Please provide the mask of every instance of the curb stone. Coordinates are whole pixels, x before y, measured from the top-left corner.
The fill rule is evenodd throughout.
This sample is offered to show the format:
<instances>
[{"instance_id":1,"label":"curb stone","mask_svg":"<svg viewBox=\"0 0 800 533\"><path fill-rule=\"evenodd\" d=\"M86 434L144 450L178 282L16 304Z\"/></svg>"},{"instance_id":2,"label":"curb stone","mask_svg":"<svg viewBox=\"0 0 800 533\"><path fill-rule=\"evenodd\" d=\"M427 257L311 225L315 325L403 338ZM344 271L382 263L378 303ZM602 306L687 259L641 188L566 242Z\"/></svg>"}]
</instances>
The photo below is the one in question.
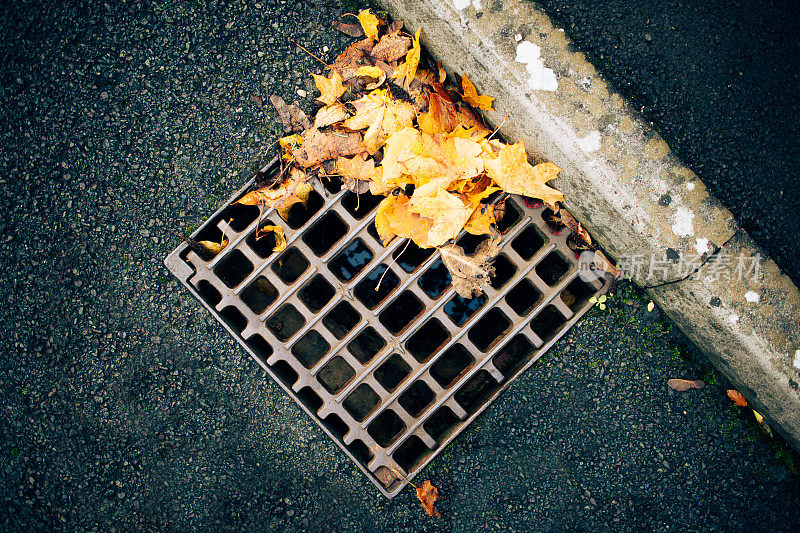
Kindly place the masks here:
<instances>
[{"instance_id":1,"label":"curb stone","mask_svg":"<svg viewBox=\"0 0 800 533\"><path fill-rule=\"evenodd\" d=\"M404 20L409 29L422 28L422 43L452 73L467 73L480 93L495 97L495 110L485 116L510 143L523 140L534 163L540 153L564 170L554 183L564 192L569 208L611 256L624 266L634 258L659 265L656 279L649 268L627 269L628 277L648 291L653 299L722 372L798 451L800 446L800 295L796 287L746 234L730 212L706 188L702 181L673 154L664 140L638 117L543 11L527 0L380 0L394 18ZM759 267L749 276L730 277L731 265L719 276L723 261L732 259L760 260Z\"/></svg>"}]
</instances>

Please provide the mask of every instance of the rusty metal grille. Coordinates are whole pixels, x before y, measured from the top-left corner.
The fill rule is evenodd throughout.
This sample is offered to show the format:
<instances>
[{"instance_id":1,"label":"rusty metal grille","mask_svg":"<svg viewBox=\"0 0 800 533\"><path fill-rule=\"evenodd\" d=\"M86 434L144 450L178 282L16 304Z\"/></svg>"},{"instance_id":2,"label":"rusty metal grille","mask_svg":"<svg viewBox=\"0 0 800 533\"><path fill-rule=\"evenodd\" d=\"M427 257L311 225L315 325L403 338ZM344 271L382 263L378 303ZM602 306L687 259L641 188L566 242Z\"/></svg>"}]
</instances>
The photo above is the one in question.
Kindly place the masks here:
<instances>
[{"instance_id":1,"label":"rusty metal grille","mask_svg":"<svg viewBox=\"0 0 800 533\"><path fill-rule=\"evenodd\" d=\"M507 199L500 253L495 262L496 275L483 295L470 299L459 298L449 286L449 275L435 250L423 250L405 240L395 239L384 249L374 228L374 209L380 199L317 183L306 206L295 205L284 222L272 209L263 214L260 225L280 223L285 229L287 249L273 254L270 238L254 239L259 208L231 205L248 189L253 179L191 236L195 239L218 241L224 236L230 242L216 257L201 257L184 243L167 256L164 264L192 292L261 365L334 440L387 497L393 497L408 483L416 474L591 307L590 298L606 289L605 279L586 283L579 276L574 252L567 247L568 228L554 236L543 218L543 208L529 208L521 197ZM458 240L468 253L483 239L466 234ZM261 171L269 174L276 164L275 160Z\"/></svg>"}]
</instances>

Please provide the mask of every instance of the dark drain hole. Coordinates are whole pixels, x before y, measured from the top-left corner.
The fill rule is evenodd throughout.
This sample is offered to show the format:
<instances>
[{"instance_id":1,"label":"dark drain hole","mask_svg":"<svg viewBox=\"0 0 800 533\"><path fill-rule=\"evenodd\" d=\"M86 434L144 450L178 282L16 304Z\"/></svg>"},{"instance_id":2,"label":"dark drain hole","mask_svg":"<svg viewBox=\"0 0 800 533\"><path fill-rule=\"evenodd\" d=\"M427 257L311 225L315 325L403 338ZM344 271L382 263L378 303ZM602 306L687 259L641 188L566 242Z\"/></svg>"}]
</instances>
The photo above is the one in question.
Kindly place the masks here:
<instances>
[{"instance_id":1,"label":"dark drain hole","mask_svg":"<svg viewBox=\"0 0 800 533\"><path fill-rule=\"evenodd\" d=\"M501 372L507 379L511 375L528 361L528 358L536 349L524 335L517 335L503 347L499 353L491 360L497 370Z\"/></svg>"},{"instance_id":2,"label":"dark drain hole","mask_svg":"<svg viewBox=\"0 0 800 533\"><path fill-rule=\"evenodd\" d=\"M455 325L460 326L481 307L487 302L487 296L483 293L478 296L468 299L459 296L455 296L444 305L443 310L453 322Z\"/></svg>"},{"instance_id":3,"label":"dark drain hole","mask_svg":"<svg viewBox=\"0 0 800 533\"><path fill-rule=\"evenodd\" d=\"M511 324L510 320L498 309L491 309L476 323L469 330L468 337L477 348L485 353L492 345L506 330Z\"/></svg>"},{"instance_id":4,"label":"dark drain hole","mask_svg":"<svg viewBox=\"0 0 800 533\"><path fill-rule=\"evenodd\" d=\"M322 320L323 325L338 339L345 337L358 323L361 317L357 311L347 302L340 302L329 312L325 316Z\"/></svg>"},{"instance_id":5,"label":"dark drain hole","mask_svg":"<svg viewBox=\"0 0 800 533\"><path fill-rule=\"evenodd\" d=\"M520 209L515 202L510 199L505 199L505 211L502 217L497 221L496 226L500 233L504 233L515 224L520 218Z\"/></svg>"},{"instance_id":6,"label":"dark drain hole","mask_svg":"<svg viewBox=\"0 0 800 533\"><path fill-rule=\"evenodd\" d=\"M440 259L438 259L421 275L417 282L420 288L424 291L427 296L433 300L437 299L450 285L452 279L449 272Z\"/></svg>"},{"instance_id":7,"label":"dark drain hole","mask_svg":"<svg viewBox=\"0 0 800 533\"><path fill-rule=\"evenodd\" d=\"M346 446L348 450L355 458L359 462L364 465L367 465L374 457L367 446L360 440L356 439L350 444Z\"/></svg>"},{"instance_id":8,"label":"dark drain hole","mask_svg":"<svg viewBox=\"0 0 800 533\"><path fill-rule=\"evenodd\" d=\"M331 284L327 282L322 274L317 274L298 291L298 297L311 312L315 313L321 310L333 297L336 291Z\"/></svg>"},{"instance_id":9,"label":"dark drain hole","mask_svg":"<svg viewBox=\"0 0 800 533\"><path fill-rule=\"evenodd\" d=\"M424 381L416 381L404 392L398 397L398 402L403 408L407 412L416 418L435 398L435 394Z\"/></svg>"},{"instance_id":10,"label":"dark drain hole","mask_svg":"<svg viewBox=\"0 0 800 533\"><path fill-rule=\"evenodd\" d=\"M349 428L345 422L336 414L331 414L322 420L323 425L339 440L342 440L349 430Z\"/></svg>"},{"instance_id":11,"label":"dark drain hole","mask_svg":"<svg viewBox=\"0 0 800 533\"><path fill-rule=\"evenodd\" d=\"M506 302L518 316L523 317L530 313L536 306L543 296L536 288L530 280L524 279L513 288L505 297Z\"/></svg>"},{"instance_id":12,"label":"dark drain hole","mask_svg":"<svg viewBox=\"0 0 800 533\"><path fill-rule=\"evenodd\" d=\"M222 299L222 297L218 290L206 280L200 280L196 288L198 293L201 297L204 300L213 307L217 305Z\"/></svg>"},{"instance_id":13,"label":"dark drain hole","mask_svg":"<svg viewBox=\"0 0 800 533\"><path fill-rule=\"evenodd\" d=\"M318 375L318 379L322 384L331 394L335 394L345 386L355 375L354 369L340 356L336 356L329 361L320 371Z\"/></svg>"},{"instance_id":14,"label":"dark drain hole","mask_svg":"<svg viewBox=\"0 0 800 533\"><path fill-rule=\"evenodd\" d=\"M285 304L280 308L266 320L266 325L271 332L281 341L287 340L305 324L305 320L301 314L290 304Z\"/></svg>"},{"instance_id":15,"label":"dark drain hole","mask_svg":"<svg viewBox=\"0 0 800 533\"><path fill-rule=\"evenodd\" d=\"M557 253L553 252L548 255L537 265L535 269L540 278L549 286L555 286L560 279L569 271L569 264Z\"/></svg>"},{"instance_id":16,"label":"dark drain hole","mask_svg":"<svg viewBox=\"0 0 800 533\"><path fill-rule=\"evenodd\" d=\"M401 382L409 375L411 368L398 354L393 354L391 357L375 370L373 374L376 380L389 392L394 391Z\"/></svg>"},{"instance_id":17,"label":"dark drain hole","mask_svg":"<svg viewBox=\"0 0 800 533\"><path fill-rule=\"evenodd\" d=\"M438 384L444 388L449 388L465 370L472 366L474 359L462 344L455 344L442 354L433 364L430 369L430 374Z\"/></svg>"},{"instance_id":18,"label":"dark drain hole","mask_svg":"<svg viewBox=\"0 0 800 533\"><path fill-rule=\"evenodd\" d=\"M257 219L260 211L257 206L249 206L235 203L227 206L220 214L215 217L209 226L217 227L218 222L223 220L228 223L231 228L236 232L240 232L246 229L251 223ZM196 240L206 240L203 237Z\"/></svg>"},{"instance_id":19,"label":"dark drain hole","mask_svg":"<svg viewBox=\"0 0 800 533\"><path fill-rule=\"evenodd\" d=\"M379 265L358 284L354 291L355 296L369 309L373 309L379 305L399 284L399 277L391 271L383 275L387 269L386 265ZM380 286L377 285L380 280Z\"/></svg>"},{"instance_id":20,"label":"dark drain hole","mask_svg":"<svg viewBox=\"0 0 800 533\"><path fill-rule=\"evenodd\" d=\"M456 392L454 398L469 414L473 414L491 395L499 389L500 385L486 370L479 370L469 381Z\"/></svg>"},{"instance_id":21,"label":"dark drain hole","mask_svg":"<svg viewBox=\"0 0 800 533\"><path fill-rule=\"evenodd\" d=\"M406 272L411 273L434 253L434 248L422 249L412 242L407 241L404 245L399 247L393 254L393 257L399 266Z\"/></svg>"},{"instance_id":22,"label":"dark drain hole","mask_svg":"<svg viewBox=\"0 0 800 533\"><path fill-rule=\"evenodd\" d=\"M510 261L505 255L501 254L494 260L493 265L495 270L494 274L491 278L490 285L497 290L504 286L513 276L517 270L511 261Z\"/></svg>"},{"instance_id":23,"label":"dark drain hole","mask_svg":"<svg viewBox=\"0 0 800 533\"><path fill-rule=\"evenodd\" d=\"M570 282L567 286L561 293L561 300L574 312L575 312L586 304L596 291L595 289L583 281L579 277Z\"/></svg>"},{"instance_id":24,"label":"dark drain hole","mask_svg":"<svg viewBox=\"0 0 800 533\"><path fill-rule=\"evenodd\" d=\"M297 393L298 398L312 413L316 414L323 404L323 400L309 387L307 386L300 389Z\"/></svg>"},{"instance_id":25,"label":"dark drain hole","mask_svg":"<svg viewBox=\"0 0 800 533\"><path fill-rule=\"evenodd\" d=\"M305 232L302 239L317 256L322 256L333 247L336 242L346 235L349 228L336 213L330 212L324 216Z\"/></svg>"},{"instance_id":26,"label":"dark drain hole","mask_svg":"<svg viewBox=\"0 0 800 533\"><path fill-rule=\"evenodd\" d=\"M256 314L260 314L268 308L278 297L278 291L265 277L259 276L254 282L243 290L240 296L243 302Z\"/></svg>"},{"instance_id":27,"label":"dark drain hole","mask_svg":"<svg viewBox=\"0 0 800 533\"><path fill-rule=\"evenodd\" d=\"M260 334L256 334L245 340L245 342L249 348L253 351L260 361L265 364L268 358L274 352L271 346Z\"/></svg>"},{"instance_id":28,"label":"dark drain hole","mask_svg":"<svg viewBox=\"0 0 800 533\"><path fill-rule=\"evenodd\" d=\"M356 219L361 220L368 214L383 200L383 196L377 196L370 193L366 193L358 195L352 192L347 192L341 201L342 206Z\"/></svg>"},{"instance_id":29,"label":"dark drain hole","mask_svg":"<svg viewBox=\"0 0 800 533\"><path fill-rule=\"evenodd\" d=\"M400 433L405 429L405 425L398 415L392 409L387 409L381 413L368 425L367 430L368 434L375 440L378 445L385 448L391 445Z\"/></svg>"},{"instance_id":30,"label":"dark drain hole","mask_svg":"<svg viewBox=\"0 0 800 533\"><path fill-rule=\"evenodd\" d=\"M330 261L328 267L341 281L348 281L355 277L374 257L371 251L360 238L357 238Z\"/></svg>"},{"instance_id":31,"label":"dark drain hole","mask_svg":"<svg viewBox=\"0 0 800 533\"><path fill-rule=\"evenodd\" d=\"M432 452L419 437L413 435L400 445L392 456L395 461L407 472L411 471L419 463Z\"/></svg>"},{"instance_id":32,"label":"dark drain hole","mask_svg":"<svg viewBox=\"0 0 800 533\"><path fill-rule=\"evenodd\" d=\"M459 422L459 420L448 406L442 406L433 413L423 425L424 430L435 440L440 444L449 435Z\"/></svg>"},{"instance_id":33,"label":"dark drain hole","mask_svg":"<svg viewBox=\"0 0 800 533\"><path fill-rule=\"evenodd\" d=\"M431 318L410 337L406 343L406 348L419 363L426 361L450 336L447 331L437 319Z\"/></svg>"},{"instance_id":34,"label":"dark drain hole","mask_svg":"<svg viewBox=\"0 0 800 533\"><path fill-rule=\"evenodd\" d=\"M373 327L368 326L353 339L347 346L349 351L360 363L365 364L371 360L386 344L384 340Z\"/></svg>"},{"instance_id":35,"label":"dark drain hole","mask_svg":"<svg viewBox=\"0 0 800 533\"><path fill-rule=\"evenodd\" d=\"M549 305L538 314L531 322L530 326L536 335L544 342L546 342L553 338L556 333L566 320L560 312L554 306Z\"/></svg>"},{"instance_id":36,"label":"dark drain hole","mask_svg":"<svg viewBox=\"0 0 800 533\"><path fill-rule=\"evenodd\" d=\"M310 265L309 261L302 255L297 248L293 247L285 251L282 256L277 259L272 265L272 269L286 284L290 284L297 280Z\"/></svg>"},{"instance_id":37,"label":"dark drain hole","mask_svg":"<svg viewBox=\"0 0 800 533\"><path fill-rule=\"evenodd\" d=\"M485 241L489 240L489 236L485 235L474 235L467 233L455 242L456 244L462 247L465 254L469 255L473 254L479 245Z\"/></svg>"},{"instance_id":38,"label":"dark drain hole","mask_svg":"<svg viewBox=\"0 0 800 533\"><path fill-rule=\"evenodd\" d=\"M312 191L305 205L299 203L292 205L285 219L288 226L293 229L297 229L303 225L316 213L320 210L324 203L323 199L316 191Z\"/></svg>"},{"instance_id":39,"label":"dark drain hole","mask_svg":"<svg viewBox=\"0 0 800 533\"><path fill-rule=\"evenodd\" d=\"M214 269L216 275L228 288L233 288L239 285L254 269L253 265L240 250L234 250L226 256Z\"/></svg>"},{"instance_id":40,"label":"dark drain hole","mask_svg":"<svg viewBox=\"0 0 800 533\"><path fill-rule=\"evenodd\" d=\"M297 380L299 376L295 370L285 361L279 360L271 367L272 372L288 387L291 387Z\"/></svg>"},{"instance_id":41,"label":"dark drain hole","mask_svg":"<svg viewBox=\"0 0 800 533\"><path fill-rule=\"evenodd\" d=\"M306 368L311 368L324 357L330 348L329 344L317 331L311 330L305 334L292 346L291 351L292 355Z\"/></svg>"},{"instance_id":42,"label":"dark drain hole","mask_svg":"<svg viewBox=\"0 0 800 533\"><path fill-rule=\"evenodd\" d=\"M247 325L247 320L241 312L234 306L227 306L220 313L221 316L230 327L237 333L241 333Z\"/></svg>"},{"instance_id":43,"label":"dark drain hole","mask_svg":"<svg viewBox=\"0 0 800 533\"><path fill-rule=\"evenodd\" d=\"M401 331L417 316L425 309L423 305L411 292L407 291L402 293L392 302L387 307L379 316L380 321L392 334L397 334Z\"/></svg>"},{"instance_id":44,"label":"dark drain hole","mask_svg":"<svg viewBox=\"0 0 800 533\"><path fill-rule=\"evenodd\" d=\"M524 230L512 241L511 246L520 256L523 259L527 261L533 257L537 251L541 249L545 243L545 240L536 226L531 224Z\"/></svg>"},{"instance_id":45,"label":"dark drain hole","mask_svg":"<svg viewBox=\"0 0 800 533\"><path fill-rule=\"evenodd\" d=\"M380 401L380 397L374 392L372 388L365 384L361 384L344 400L343 405L346 410L351 414L356 421L361 422L373 411Z\"/></svg>"}]
</instances>

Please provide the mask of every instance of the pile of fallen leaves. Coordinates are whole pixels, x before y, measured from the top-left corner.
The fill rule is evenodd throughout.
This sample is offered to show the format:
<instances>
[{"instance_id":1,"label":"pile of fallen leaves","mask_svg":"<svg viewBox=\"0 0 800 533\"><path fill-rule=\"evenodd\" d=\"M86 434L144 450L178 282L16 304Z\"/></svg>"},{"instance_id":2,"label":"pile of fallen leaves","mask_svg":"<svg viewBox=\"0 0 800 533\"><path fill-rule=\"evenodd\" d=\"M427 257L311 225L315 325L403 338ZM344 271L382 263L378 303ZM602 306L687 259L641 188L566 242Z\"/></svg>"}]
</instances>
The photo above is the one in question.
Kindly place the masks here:
<instances>
[{"instance_id":1,"label":"pile of fallen leaves","mask_svg":"<svg viewBox=\"0 0 800 533\"><path fill-rule=\"evenodd\" d=\"M351 192L386 196L377 208L375 226L384 246L396 237L411 239L420 248L438 248L453 280L453 288L465 298L479 293L492 273L491 260L499 252L497 223L503 209L504 193L520 195L543 201L555 213L559 213L558 202L564 199L562 193L546 184L561 171L554 163L530 165L523 142L508 145L494 138L477 113L492 108L492 98L479 93L467 77L462 75L460 89L449 83L444 69L429 59L420 46L418 30L413 36L403 31L402 21L387 24L365 9L357 17L359 24L334 23L335 27L353 36L364 35L327 66L328 76L314 75L321 106L312 121L295 105L287 105L277 96L271 98L289 135L280 139L283 166L276 180L244 196L239 203L276 208L283 218L291 205L307 200L312 179L339 179ZM463 229L474 235L490 235L485 244L469 256L453 242ZM556 220L583 235L589 245L588 234L565 211ZM279 243L283 230L271 226Z\"/></svg>"}]
</instances>

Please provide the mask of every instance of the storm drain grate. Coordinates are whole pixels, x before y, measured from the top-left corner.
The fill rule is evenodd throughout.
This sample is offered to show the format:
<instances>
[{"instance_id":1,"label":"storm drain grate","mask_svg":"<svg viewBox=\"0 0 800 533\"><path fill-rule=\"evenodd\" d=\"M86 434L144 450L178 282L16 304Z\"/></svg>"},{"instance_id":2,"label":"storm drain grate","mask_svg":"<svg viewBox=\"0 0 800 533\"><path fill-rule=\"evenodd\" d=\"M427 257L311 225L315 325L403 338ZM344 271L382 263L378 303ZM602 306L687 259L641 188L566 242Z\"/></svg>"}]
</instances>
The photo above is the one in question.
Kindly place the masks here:
<instances>
[{"instance_id":1,"label":"storm drain grate","mask_svg":"<svg viewBox=\"0 0 800 533\"><path fill-rule=\"evenodd\" d=\"M405 240L395 239L384 249L372 222L379 198L366 194L359 197L346 189L330 190L317 181L306 206L294 205L284 222L273 210L266 211L259 224L282 224L288 248L275 254L271 237L254 240L260 209L231 204L247 190L252 180L192 235L195 240L220 241L224 235L229 244L215 257L202 257L183 243L166 258L165 265L194 294L262 366L340 446L389 498L397 494L407 483L398 473L411 479L510 384L514 378L532 364L591 307L590 298L606 289L604 280L584 281L579 277L575 254L567 247L568 228L554 236L543 218L543 208L529 208L521 197L508 198L502 223L501 253L494 262L496 273L483 295L470 299L461 298L449 287L449 275L435 250L423 250ZM484 239L466 234L458 240L468 254ZM271 172L275 162L261 171Z\"/></svg>"}]
</instances>

